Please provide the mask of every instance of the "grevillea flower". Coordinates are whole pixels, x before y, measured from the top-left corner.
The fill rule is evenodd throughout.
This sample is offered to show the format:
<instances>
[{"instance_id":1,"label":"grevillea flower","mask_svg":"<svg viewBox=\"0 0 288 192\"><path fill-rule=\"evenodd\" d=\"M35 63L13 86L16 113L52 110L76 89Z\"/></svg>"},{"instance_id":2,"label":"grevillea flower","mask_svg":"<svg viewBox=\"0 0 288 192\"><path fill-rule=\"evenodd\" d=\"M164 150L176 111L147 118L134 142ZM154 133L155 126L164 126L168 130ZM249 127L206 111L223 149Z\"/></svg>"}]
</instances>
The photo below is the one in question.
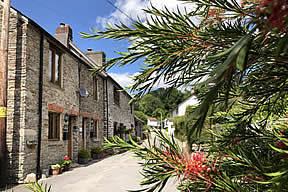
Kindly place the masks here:
<instances>
[{"instance_id":1,"label":"grevillea flower","mask_svg":"<svg viewBox=\"0 0 288 192\"><path fill-rule=\"evenodd\" d=\"M262 20L272 29L276 28L277 29L281 32L287 32L288 30L287 23L288 25L288 0L263 0L257 8L256 13L260 20ZM266 34L269 29L266 27L267 28L264 28Z\"/></svg>"}]
</instances>

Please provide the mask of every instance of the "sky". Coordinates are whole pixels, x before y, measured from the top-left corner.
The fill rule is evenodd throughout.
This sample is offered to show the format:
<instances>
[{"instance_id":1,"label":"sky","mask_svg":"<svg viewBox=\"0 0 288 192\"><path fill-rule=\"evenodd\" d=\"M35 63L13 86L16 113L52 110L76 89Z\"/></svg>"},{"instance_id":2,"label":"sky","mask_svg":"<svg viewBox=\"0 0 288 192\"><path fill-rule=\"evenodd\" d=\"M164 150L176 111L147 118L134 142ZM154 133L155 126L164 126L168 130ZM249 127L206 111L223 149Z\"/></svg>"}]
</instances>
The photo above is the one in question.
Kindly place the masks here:
<instances>
[{"instance_id":1,"label":"sky","mask_svg":"<svg viewBox=\"0 0 288 192\"><path fill-rule=\"evenodd\" d=\"M100 30L104 29L108 22L112 24L116 23L123 22L129 25L129 20L128 16L133 19L138 18L136 17L145 18L143 10L152 4L155 7L160 8L165 5L168 9L173 10L178 6L183 9L183 3L176 0L81 0L83 1L68 0L11 0L11 5L23 14L37 23L52 35L54 35L56 28L62 23L69 24L73 31L73 43L77 45L81 50L85 52L87 48L91 48L95 51L104 51L107 58L117 57L117 54L113 51L125 51L129 46L128 42L124 40L120 41L105 39L101 40L85 39L80 39L80 32L90 32L92 27ZM121 67L115 66L107 72L124 87L131 85L132 79L128 77L135 75L140 69L140 61L136 64ZM157 87L165 87L165 83L160 82Z\"/></svg>"}]
</instances>

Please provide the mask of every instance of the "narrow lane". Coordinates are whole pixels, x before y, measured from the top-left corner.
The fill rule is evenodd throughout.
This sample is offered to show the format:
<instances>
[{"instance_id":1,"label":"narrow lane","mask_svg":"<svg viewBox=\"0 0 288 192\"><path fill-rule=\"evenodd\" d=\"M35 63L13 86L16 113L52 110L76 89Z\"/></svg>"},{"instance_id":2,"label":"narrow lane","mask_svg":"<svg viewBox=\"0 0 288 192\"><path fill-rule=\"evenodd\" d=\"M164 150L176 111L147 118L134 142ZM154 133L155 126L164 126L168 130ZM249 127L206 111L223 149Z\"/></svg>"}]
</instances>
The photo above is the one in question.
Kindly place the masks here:
<instances>
[{"instance_id":1,"label":"narrow lane","mask_svg":"<svg viewBox=\"0 0 288 192\"><path fill-rule=\"evenodd\" d=\"M112 156L90 165L85 167L80 167L68 172L64 172L64 173L60 175L47 178L43 182L49 184L47 185L52 185L52 192L107 192L124 192L128 190L142 189L138 182L143 178L139 172L141 169L139 165L139 160L130 156L134 155L127 152L126 153ZM169 182L163 192L176 192L174 182ZM20 192L28 192L28 190L24 189L23 186L18 186L9 190L9 191Z\"/></svg>"}]
</instances>

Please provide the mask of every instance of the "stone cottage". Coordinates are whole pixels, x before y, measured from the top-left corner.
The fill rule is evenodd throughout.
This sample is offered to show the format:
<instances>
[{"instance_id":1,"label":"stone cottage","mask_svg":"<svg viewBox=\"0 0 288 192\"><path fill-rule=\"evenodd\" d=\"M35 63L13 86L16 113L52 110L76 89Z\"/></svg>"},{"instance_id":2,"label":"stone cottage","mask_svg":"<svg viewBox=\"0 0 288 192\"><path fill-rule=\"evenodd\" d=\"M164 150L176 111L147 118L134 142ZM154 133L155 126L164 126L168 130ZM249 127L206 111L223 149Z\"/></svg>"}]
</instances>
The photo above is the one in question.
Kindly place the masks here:
<instances>
[{"instance_id":1,"label":"stone cottage","mask_svg":"<svg viewBox=\"0 0 288 192\"><path fill-rule=\"evenodd\" d=\"M128 140L127 134L135 135L134 109L133 104L134 103L130 103L132 97L125 91L123 91L123 87L121 87L119 83L114 79L111 76L107 75L104 83L105 89L105 109L104 107L105 113L105 117L104 136L107 138L117 135L126 140ZM104 62L105 56L104 52L98 51L93 51L89 49L85 54L90 58L100 67Z\"/></svg>"},{"instance_id":2,"label":"stone cottage","mask_svg":"<svg viewBox=\"0 0 288 192\"><path fill-rule=\"evenodd\" d=\"M50 165L58 162L66 156L70 156L73 161L77 161L78 152L82 149L90 149L98 145L102 145L104 136L108 137L114 135L118 126L122 125L131 130L134 128L134 117L133 106L128 103L131 97L126 91L118 92L122 87L106 73L102 73L92 77L90 69L102 65L105 60L105 53L89 50L85 54L72 41L73 37L72 30L69 25L61 23L53 37L36 23L15 9L11 8L9 30L8 71L7 108L6 144L7 148L7 169L5 177L11 183L22 182L28 173L36 173L39 178L42 173L48 175ZM0 1L0 21L2 16L2 1ZM116 129L114 126L117 122Z\"/></svg>"}]
</instances>

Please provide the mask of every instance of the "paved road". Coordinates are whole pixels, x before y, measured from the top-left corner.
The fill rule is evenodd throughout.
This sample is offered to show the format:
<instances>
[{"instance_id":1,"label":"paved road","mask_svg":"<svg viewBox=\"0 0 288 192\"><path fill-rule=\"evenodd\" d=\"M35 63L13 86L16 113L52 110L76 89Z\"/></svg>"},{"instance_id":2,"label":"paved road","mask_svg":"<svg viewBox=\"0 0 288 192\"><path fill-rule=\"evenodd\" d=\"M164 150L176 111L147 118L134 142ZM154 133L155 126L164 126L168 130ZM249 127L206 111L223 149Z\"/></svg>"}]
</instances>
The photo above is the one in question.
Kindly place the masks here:
<instances>
[{"instance_id":1,"label":"paved road","mask_svg":"<svg viewBox=\"0 0 288 192\"><path fill-rule=\"evenodd\" d=\"M141 189L141 186L139 185L139 181L142 177L140 173L139 174L140 166L138 165L139 161L136 159L129 156L134 155L127 152L126 153L112 156L90 165L85 167L76 168L71 171L67 172L57 176L53 176L46 179L42 182L52 185L52 192L118 192L124 192L128 190L132 190ZM174 182L169 182L163 192L176 192ZM22 192L29 192L20 185L7 191Z\"/></svg>"}]
</instances>

